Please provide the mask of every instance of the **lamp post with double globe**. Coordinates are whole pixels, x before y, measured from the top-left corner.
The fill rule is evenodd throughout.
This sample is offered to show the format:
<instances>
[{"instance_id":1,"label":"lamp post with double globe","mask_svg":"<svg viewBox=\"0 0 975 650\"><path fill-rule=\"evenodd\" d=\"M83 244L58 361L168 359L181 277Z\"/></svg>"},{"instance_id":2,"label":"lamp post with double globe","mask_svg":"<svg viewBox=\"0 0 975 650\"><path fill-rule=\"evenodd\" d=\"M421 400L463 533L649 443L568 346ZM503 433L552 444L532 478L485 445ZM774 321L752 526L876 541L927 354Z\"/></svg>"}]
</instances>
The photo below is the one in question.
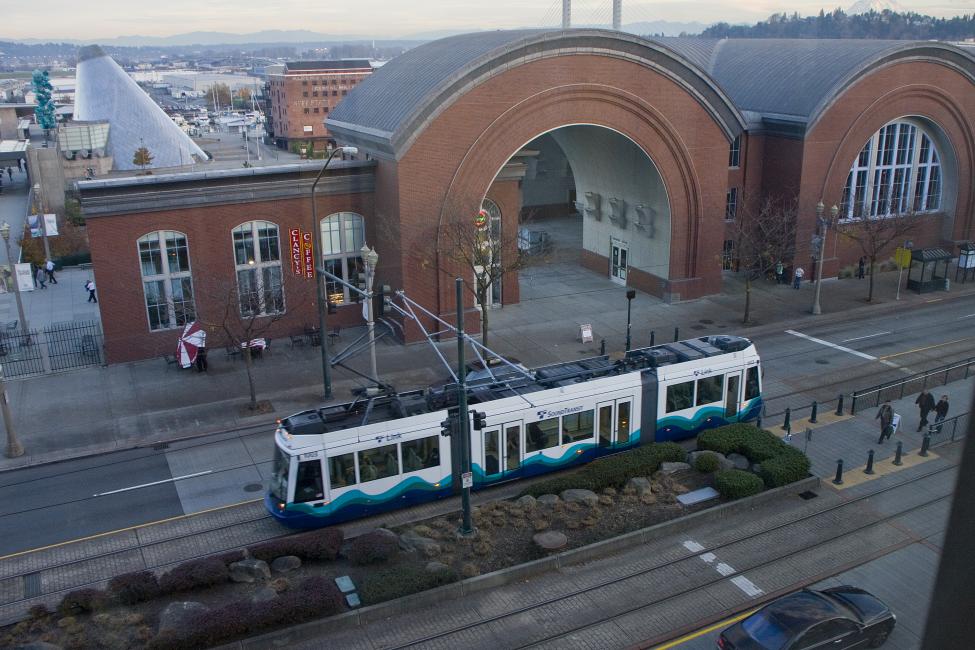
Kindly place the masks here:
<instances>
[{"instance_id":1,"label":"lamp post with double globe","mask_svg":"<svg viewBox=\"0 0 975 650\"><path fill-rule=\"evenodd\" d=\"M821 200L816 204L817 226L819 232L814 239L814 249L817 253L817 257L814 302L811 311L812 315L821 315L820 297L823 267L823 262L825 254L826 235L830 226L838 215L839 209L835 204L830 208L830 217L827 221L824 217L825 206Z\"/></svg>"},{"instance_id":2,"label":"lamp post with double globe","mask_svg":"<svg viewBox=\"0 0 975 650\"><path fill-rule=\"evenodd\" d=\"M375 331L374 327L375 321L373 288L375 276L375 271L379 256L375 249L364 244L361 251L365 266L366 278L366 290L367 294L366 303L366 317L368 328L368 334L370 349L370 360L371 378L378 382L378 378L375 343Z\"/></svg>"}]
</instances>

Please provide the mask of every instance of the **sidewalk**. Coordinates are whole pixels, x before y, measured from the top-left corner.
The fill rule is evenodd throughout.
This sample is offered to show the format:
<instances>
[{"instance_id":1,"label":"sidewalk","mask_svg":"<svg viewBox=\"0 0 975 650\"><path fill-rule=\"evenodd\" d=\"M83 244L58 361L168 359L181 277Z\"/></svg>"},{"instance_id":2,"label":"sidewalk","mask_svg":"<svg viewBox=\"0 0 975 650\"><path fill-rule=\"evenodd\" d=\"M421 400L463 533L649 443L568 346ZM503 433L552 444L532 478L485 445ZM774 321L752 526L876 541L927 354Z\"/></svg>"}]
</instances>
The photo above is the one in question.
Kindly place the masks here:
<instances>
[{"instance_id":1,"label":"sidewalk","mask_svg":"<svg viewBox=\"0 0 975 650\"><path fill-rule=\"evenodd\" d=\"M258 399L272 402L274 413L251 417L243 407L249 397L244 363L225 359L221 350L212 351L208 374L176 369L157 359L10 381L6 382L17 432L28 454L18 459L0 458L0 470L95 453L250 426L267 426L269 436L274 418L320 404L322 380L319 348L311 347L290 348L285 340L276 340L273 354L255 364ZM878 274L874 304L866 304L867 280L824 280L822 299L824 317L809 316L814 286L808 282L799 290L760 281L752 290L752 315L757 326L741 327L743 292L739 278L726 277L724 294L670 305L641 292L633 302L633 347L646 346L653 328L658 343L672 340L675 326L680 328L680 338L720 333L753 334L766 330L799 327L804 322L832 322L906 309L927 301L975 294L975 283L952 286L951 292L919 295L902 291L901 302L893 302L897 272ZM522 277L524 302L490 312L490 348L534 366L599 354L599 339L606 338L607 353L623 350L626 333L626 289L573 265L535 268L530 280ZM53 322L90 319L96 314L83 289L86 270L64 270L59 276L60 285L22 295L31 326L37 329ZM378 346L378 366L382 378L400 390L424 387L448 376L428 343L405 346L384 340ZM344 369L333 369L333 395L343 402L362 381ZM16 311L13 294L0 295L0 319L12 320ZM361 330L344 329L332 354L357 338ZM579 343L580 323L592 323L595 342ZM360 355L348 364L360 371L367 371L367 355ZM447 360L454 361L456 343L439 344ZM962 413L961 402L953 402L952 414ZM569 305L573 318L564 318Z\"/></svg>"}]
</instances>

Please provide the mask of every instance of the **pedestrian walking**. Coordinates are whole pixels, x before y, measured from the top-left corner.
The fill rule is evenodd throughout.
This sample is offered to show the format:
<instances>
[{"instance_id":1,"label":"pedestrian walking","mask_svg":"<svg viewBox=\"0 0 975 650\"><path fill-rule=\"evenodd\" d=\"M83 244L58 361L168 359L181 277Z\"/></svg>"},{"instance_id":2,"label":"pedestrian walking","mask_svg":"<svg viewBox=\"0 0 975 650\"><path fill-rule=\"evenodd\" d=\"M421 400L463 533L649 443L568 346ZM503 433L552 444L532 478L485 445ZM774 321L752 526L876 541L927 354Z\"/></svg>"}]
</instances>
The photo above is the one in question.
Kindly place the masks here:
<instances>
[{"instance_id":1,"label":"pedestrian walking","mask_svg":"<svg viewBox=\"0 0 975 650\"><path fill-rule=\"evenodd\" d=\"M804 269L800 266L795 269L793 277L793 289L800 289L802 279L804 276Z\"/></svg>"},{"instance_id":2,"label":"pedestrian walking","mask_svg":"<svg viewBox=\"0 0 975 650\"><path fill-rule=\"evenodd\" d=\"M52 284L56 284L58 283L55 276L55 264L48 258L45 263L45 271L47 275L48 282Z\"/></svg>"},{"instance_id":3,"label":"pedestrian walking","mask_svg":"<svg viewBox=\"0 0 975 650\"><path fill-rule=\"evenodd\" d=\"M784 266L781 260L780 260L775 264L776 283L781 285L784 281Z\"/></svg>"},{"instance_id":4,"label":"pedestrian walking","mask_svg":"<svg viewBox=\"0 0 975 650\"><path fill-rule=\"evenodd\" d=\"M18 165L19 171L23 172L24 170L23 165L23 161L22 159L18 159Z\"/></svg>"},{"instance_id":5,"label":"pedestrian walking","mask_svg":"<svg viewBox=\"0 0 975 650\"><path fill-rule=\"evenodd\" d=\"M35 278L36 282L40 287L42 289L46 289L46 273L43 268L39 267L36 272Z\"/></svg>"},{"instance_id":6,"label":"pedestrian walking","mask_svg":"<svg viewBox=\"0 0 975 650\"><path fill-rule=\"evenodd\" d=\"M864 279L865 275L865 268L866 258L862 256L860 257L858 262L857 277L859 279Z\"/></svg>"},{"instance_id":7,"label":"pedestrian walking","mask_svg":"<svg viewBox=\"0 0 975 650\"><path fill-rule=\"evenodd\" d=\"M893 409L888 399L883 404L874 418L880 420L880 437L877 444L883 443L885 439L890 438L893 433L893 426L892 426L894 415Z\"/></svg>"},{"instance_id":8,"label":"pedestrian walking","mask_svg":"<svg viewBox=\"0 0 975 650\"><path fill-rule=\"evenodd\" d=\"M927 417L931 410L935 409L936 405L933 396L924 388L921 393L917 398L915 402L919 409L920 413L920 422L917 431L921 432L924 426L928 425Z\"/></svg>"},{"instance_id":9,"label":"pedestrian walking","mask_svg":"<svg viewBox=\"0 0 975 650\"><path fill-rule=\"evenodd\" d=\"M198 372L204 372L208 370L207 351L205 346L198 347L197 355L195 363Z\"/></svg>"},{"instance_id":10,"label":"pedestrian walking","mask_svg":"<svg viewBox=\"0 0 975 650\"><path fill-rule=\"evenodd\" d=\"M7 166L6 168L7 176L8 174L8 179L12 182L13 173L11 167Z\"/></svg>"},{"instance_id":11,"label":"pedestrian walking","mask_svg":"<svg viewBox=\"0 0 975 650\"><path fill-rule=\"evenodd\" d=\"M90 279L85 283L85 289L89 292L89 296L87 302L93 302L97 303L95 282Z\"/></svg>"},{"instance_id":12,"label":"pedestrian walking","mask_svg":"<svg viewBox=\"0 0 975 650\"><path fill-rule=\"evenodd\" d=\"M935 407L936 416L935 419L935 423L937 425L937 432L940 433L943 425L939 424L945 420L949 409L949 401L947 395L942 395Z\"/></svg>"}]
</instances>

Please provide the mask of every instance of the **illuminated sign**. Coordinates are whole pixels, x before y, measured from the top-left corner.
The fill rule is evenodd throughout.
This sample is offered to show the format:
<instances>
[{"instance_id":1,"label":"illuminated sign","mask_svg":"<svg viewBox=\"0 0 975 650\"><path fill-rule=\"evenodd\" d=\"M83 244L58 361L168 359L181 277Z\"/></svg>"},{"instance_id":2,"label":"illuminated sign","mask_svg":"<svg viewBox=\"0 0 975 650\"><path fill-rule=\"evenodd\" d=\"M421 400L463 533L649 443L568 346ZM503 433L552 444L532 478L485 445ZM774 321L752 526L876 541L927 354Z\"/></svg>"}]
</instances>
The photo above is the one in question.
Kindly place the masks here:
<instances>
[{"instance_id":1,"label":"illuminated sign","mask_svg":"<svg viewBox=\"0 0 975 650\"><path fill-rule=\"evenodd\" d=\"M292 228L289 230L291 249L291 266L293 275L301 277L303 274L303 263L302 240L300 228Z\"/></svg>"},{"instance_id":2,"label":"illuminated sign","mask_svg":"<svg viewBox=\"0 0 975 650\"><path fill-rule=\"evenodd\" d=\"M301 232L302 242L303 264L304 271L305 278L314 278L315 276L312 246L312 233L308 232Z\"/></svg>"}]
</instances>

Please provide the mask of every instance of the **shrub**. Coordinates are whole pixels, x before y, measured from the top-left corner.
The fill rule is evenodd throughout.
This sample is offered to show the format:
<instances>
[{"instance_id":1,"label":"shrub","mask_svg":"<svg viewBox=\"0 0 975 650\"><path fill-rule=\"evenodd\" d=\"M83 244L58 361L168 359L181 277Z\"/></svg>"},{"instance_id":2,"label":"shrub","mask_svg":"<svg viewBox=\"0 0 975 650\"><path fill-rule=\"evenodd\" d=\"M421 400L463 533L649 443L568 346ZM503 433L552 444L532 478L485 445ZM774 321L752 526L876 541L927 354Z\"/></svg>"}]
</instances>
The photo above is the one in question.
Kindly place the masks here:
<instances>
[{"instance_id":1,"label":"shrub","mask_svg":"<svg viewBox=\"0 0 975 650\"><path fill-rule=\"evenodd\" d=\"M168 594L208 587L226 582L229 578L229 573L227 565L220 557L207 557L183 563L174 568L160 578L159 586L162 593Z\"/></svg>"},{"instance_id":2,"label":"shrub","mask_svg":"<svg viewBox=\"0 0 975 650\"><path fill-rule=\"evenodd\" d=\"M711 473L717 471L720 466L720 462L717 456L713 453L704 453L697 456L695 460L694 467L698 472L705 473Z\"/></svg>"},{"instance_id":3,"label":"shrub","mask_svg":"<svg viewBox=\"0 0 975 650\"><path fill-rule=\"evenodd\" d=\"M44 603L40 603L31 606L28 610L28 613L31 619L41 619L47 617L52 613L48 607Z\"/></svg>"},{"instance_id":4,"label":"shrub","mask_svg":"<svg viewBox=\"0 0 975 650\"><path fill-rule=\"evenodd\" d=\"M123 604L134 604L153 599L160 594L159 582L154 574L149 571L122 574L111 579L108 584L108 592L117 600Z\"/></svg>"},{"instance_id":5,"label":"shrub","mask_svg":"<svg viewBox=\"0 0 975 650\"><path fill-rule=\"evenodd\" d=\"M89 613L102 609L106 605L107 597L106 593L101 590L89 588L84 588L70 592L63 597L57 609L60 616L71 616L83 613Z\"/></svg>"},{"instance_id":6,"label":"shrub","mask_svg":"<svg viewBox=\"0 0 975 650\"><path fill-rule=\"evenodd\" d=\"M758 429L752 425L743 423L737 423L711 429L699 434L697 440L697 449L714 451L726 455L733 453L739 453L746 437Z\"/></svg>"},{"instance_id":7,"label":"shrub","mask_svg":"<svg viewBox=\"0 0 975 650\"><path fill-rule=\"evenodd\" d=\"M275 558L288 555L294 555L303 559L324 560L334 560L338 555L344 540L344 532L338 528L326 528L318 530L301 533L275 539L248 547L248 552L252 557L269 562Z\"/></svg>"},{"instance_id":8,"label":"shrub","mask_svg":"<svg viewBox=\"0 0 975 650\"><path fill-rule=\"evenodd\" d=\"M399 548L398 536L382 530L373 530L357 537L352 541L347 550L346 555L354 564L362 565L387 561L396 554Z\"/></svg>"},{"instance_id":9,"label":"shrub","mask_svg":"<svg viewBox=\"0 0 975 650\"><path fill-rule=\"evenodd\" d=\"M810 461L803 453L793 448L787 448L787 452L761 463L760 475L768 487L780 487L800 480L808 476L810 468Z\"/></svg>"},{"instance_id":10,"label":"shrub","mask_svg":"<svg viewBox=\"0 0 975 650\"><path fill-rule=\"evenodd\" d=\"M457 580L457 573L451 568L437 572L429 572L422 566L406 565L385 570L372 572L363 580L359 590L360 596L364 604L370 605L437 587Z\"/></svg>"},{"instance_id":11,"label":"shrub","mask_svg":"<svg viewBox=\"0 0 975 650\"><path fill-rule=\"evenodd\" d=\"M745 435L740 448L740 453L744 455L753 463L761 463L782 453L784 449L789 449L787 444L770 432L751 426L752 430Z\"/></svg>"},{"instance_id":12,"label":"shrub","mask_svg":"<svg viewBox=\"0 0 975 650\"><path fill-rule=\"evenodd\" d=\"M721 495L729 499L738 499L756 494L764 490L764 484L761 478L746 471L731 469L719 471L715 476L715 482L716 488Z\"/></svg>"}]
</instances>

